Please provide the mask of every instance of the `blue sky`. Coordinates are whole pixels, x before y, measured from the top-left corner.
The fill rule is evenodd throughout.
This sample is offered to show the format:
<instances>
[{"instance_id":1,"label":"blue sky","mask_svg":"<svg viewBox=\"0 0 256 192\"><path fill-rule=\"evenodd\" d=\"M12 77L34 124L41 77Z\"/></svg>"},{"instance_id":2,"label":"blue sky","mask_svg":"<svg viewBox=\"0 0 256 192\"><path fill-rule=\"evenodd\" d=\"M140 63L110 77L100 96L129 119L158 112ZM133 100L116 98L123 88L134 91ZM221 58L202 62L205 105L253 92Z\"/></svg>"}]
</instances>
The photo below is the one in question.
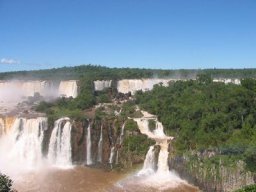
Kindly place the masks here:
<instances>
[{"instance_id":1,"label":"blue sky","mask_svg":"<svg viewBox=\"0 0 256 192\"><path fill-rule=\"evenodd\" d=\"M134 67L175 69L184 68L256 68L256 0L250 0L0 0L0 71L25 70L48 68L86 64L98 64L111 67Z\"/></svg>"}]
</instances>

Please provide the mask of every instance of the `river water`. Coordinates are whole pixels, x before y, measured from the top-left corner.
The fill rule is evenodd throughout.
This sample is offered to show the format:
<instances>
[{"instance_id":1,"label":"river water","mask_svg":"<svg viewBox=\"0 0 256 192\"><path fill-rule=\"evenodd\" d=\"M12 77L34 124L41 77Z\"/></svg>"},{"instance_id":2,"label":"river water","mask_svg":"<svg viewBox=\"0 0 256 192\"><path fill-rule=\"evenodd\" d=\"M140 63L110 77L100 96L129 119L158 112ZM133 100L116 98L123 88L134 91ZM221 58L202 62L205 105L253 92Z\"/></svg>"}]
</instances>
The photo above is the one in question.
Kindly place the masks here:
<instances>
[{"instance_id":1,"label":"river water","mask_svg":"<svg viewBox=\"0 0 256 192\"><path fill-rule=\"evenodd\" d=\"M70 169L65 169L49 168L28 173L25 173L20 177L15 178L14 187L19 192L151 192L155 191L174 192L195 192L200 190L188 184L181 184L177 186L171 187L167 189L160 189L149 187L147 185L143 185L143 183L136 183L136 179L133 178L134 173L126 174L114 171L107 171L100 169L91 168L80 166Z\"/></svg>"}]
</instances>

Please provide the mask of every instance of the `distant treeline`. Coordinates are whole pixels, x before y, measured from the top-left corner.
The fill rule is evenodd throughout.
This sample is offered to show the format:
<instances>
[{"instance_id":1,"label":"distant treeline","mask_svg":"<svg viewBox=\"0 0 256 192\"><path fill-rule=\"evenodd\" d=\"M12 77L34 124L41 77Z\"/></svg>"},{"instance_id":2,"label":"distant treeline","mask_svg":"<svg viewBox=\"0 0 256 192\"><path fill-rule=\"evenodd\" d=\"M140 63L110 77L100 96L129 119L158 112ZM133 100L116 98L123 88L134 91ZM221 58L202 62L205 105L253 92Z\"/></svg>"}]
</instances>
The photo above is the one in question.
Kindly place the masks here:
<instances>
[{"instance_id":1,"label":"distant treeline","mask_svg":"<svg viewBox=\"0 0 256 192\"><path fill-rule=\"evenodd\" d=\"M25 71L10 72L0 73L0 80L14 79L31 80L64 80L77 79L77 80L85 78L93 80L100 79L111 79L115 80L127 78L129 79L134 78L186 78L195 78L199 74L205 74L209 75L213 78L256 78L256 69L215 69L187 69L171 70L153 69L131 68L110 68L102 66L92 65L80 65L82 66L68 67L56 68L43 70Z\"/></svg>"}]
</instances>

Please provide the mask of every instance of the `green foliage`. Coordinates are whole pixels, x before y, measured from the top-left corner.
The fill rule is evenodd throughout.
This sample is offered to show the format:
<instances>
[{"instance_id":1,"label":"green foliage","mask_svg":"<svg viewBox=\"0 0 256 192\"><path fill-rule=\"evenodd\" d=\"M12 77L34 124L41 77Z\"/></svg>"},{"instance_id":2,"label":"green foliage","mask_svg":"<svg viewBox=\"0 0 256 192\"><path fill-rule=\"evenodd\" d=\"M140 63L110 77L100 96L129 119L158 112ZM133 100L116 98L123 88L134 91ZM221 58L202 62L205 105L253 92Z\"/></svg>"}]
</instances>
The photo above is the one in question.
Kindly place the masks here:
<instances>
[{"instance_id":1,"label":"green foliage","mask_svg":"<svg viewBox=\"0 0 256 192\"><path fill-rule=\"evenodd\" d=\"M144 135L139 134L137 135L131 135L125 138L123 145L125 151L127 152L131 152L137 155L144 155L146 154L149 147L149 146L153 144L153 142Z\"/></svg>"},{"instance_id":2,"label":"green foliage","mask_svg":"<svg viewBox=\"0 0 256 192\"><path fill-rule=\"evenodd\" d=\"M13 191L12 188L13 181L7 176L3 174L0 173L0 191L3 192L9 192Z\"/></svg>"},{"instance_id":3,"label":"green foliage","mask_svg":"<svg viewBox=\"0 0 256 192\"><path fill-rule=\"evenodd\" d=\"M125 117L126 119L126 117L135 118L141 117L141 113L140 112L136 110L135 102L133 101L129 101L125 103L124 102L122 109L121 116Z\"/></svg>"},{"instance_id":4,"label":"green foliage","mask_svg":"<svg viewBox=\"0 0 256 192\"><path fill-rule=\"evenodd\" d=\"M126 122L125 127L126 130L131 131L137 131L138 129L137 123L133 120L132 119L128 119Z\"/></svg>"},{"instance_id":5,"label":"green foliage","mask_svg":"<svg viewBox=\"0 0 256 192\"><path fill-rule=\"evenodd\" d=\"M191 81L183 82L179 81L168 87L159 86L155 86L153 90L149 92L141 93L136 94L136 102L143 109L157 115L164 126L168 133L173 133L176 138L174 145L177 151L181 153L190 150L201 150L211 148L227 149L226 151L233 151L239 157L248 153L246 159L255 163L254 153L245 150L250 146L255 146L256 138L256 92L252 91L245 87L232 84L228 84L208 82L208 85L199 81Z\"/></svg>"},{"instance_id":6,"label":"green foliage","mask_svg":"<svg viewBox=\"0 0 256 192\"><path fill-rule=\"evenodd\" d=\"M62 80L79 79L85 77L89 79L112 79L114 80L126 78L151 78L156 76L159 77L169 77L190 78L195 78L197 74L206 74L214 78L256 78L256 69L216 69L194 70L187 70L183 69L175 70L168 70L150 69L128 68L110 68L102 66L88 64L90 65L83 65L72 67L52 68L54 69L40 70L28 71L10 72L0 73L0 80L9 79L26 79L31 80L35 79L46 80Z\"/></svg>"},{"instance_id":7,"label":"green foliage","mask_svg":"<svg viewBox=\"0 0 256 192\"><path fill-rule=\"evenodd\" d=\"M248 185L250 186L246 186L241 189L234 191L237 192L255 192L256 190L256 185Z\"/></svg>"},{"instance_id":8,"label":"green foliage","mask_svg":"<svg viewBox=\"0 0 256 192\"><path fill-rule=\"evenodd\" d=\"M197 76L197 80L199 83L208 84L212 82L212 79L210 75L208 74L203 73L198 75Z\"/></svg>"},{"instance_id":9,"label":"green foliage","mask_svg":"<svg viewBox=\"0 0 256 192\"><path fill-rule=\"evenodd\" d=\"M247 79L242 79L241 81L241 85L246 88L248 89L256 92L256 80L251 78L245 78Z\"/></svg>"},{"instance_id":10,"label":"green foliage","mask_svg":"<svg viewBox=\"0 0 256 192\"><path fill-rule=\"evenodd\" d=\"M252 171L250 172L255 172L256 174L256 146L250 146L245 152L245 156L244 158L246 159L244 159L246 163L246 166L247 170Z\"/></svg>"}]
</instances>

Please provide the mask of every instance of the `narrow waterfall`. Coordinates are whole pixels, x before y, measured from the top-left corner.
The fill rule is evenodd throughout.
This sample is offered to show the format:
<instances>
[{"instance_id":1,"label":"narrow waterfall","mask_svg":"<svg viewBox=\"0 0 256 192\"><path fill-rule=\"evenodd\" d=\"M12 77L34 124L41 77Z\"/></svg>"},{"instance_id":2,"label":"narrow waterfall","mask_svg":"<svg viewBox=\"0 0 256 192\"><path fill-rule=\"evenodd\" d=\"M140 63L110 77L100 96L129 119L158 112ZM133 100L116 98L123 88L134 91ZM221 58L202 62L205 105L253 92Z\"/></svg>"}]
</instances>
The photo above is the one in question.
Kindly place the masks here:
<instances>
[{"instance_id":1,"label":"narrow waterfall","mask_svg":"<svg viewBox=\"0 0 256 192\"><path fill-rule=\"evenodd\" d=\"M121 129L120 140L120 144L119 142L120 146L123 142L124 136L125 122L124 122Z\"/></svg>"},{"instance_id":2,"label":"narrow waterfall","mask_svg":"<svg viewBox=\"0 0 256 192\"><path fill-rule=\"evenodd\" d=\"M86 145L87 149L86 162L87 166L88 165L94 164L93 163L91 155L91 144L92 146L91 141L91 127L90 122L87 130L87 140L86 144L88 145Z\"/></svg>"},{"instance_id":3,"label":"narrow waterfall","mask_svg":"<svg viewBox=\"0 0 256 192\"><path fill-rule=\"evenodd\" d=\"M9 132L4 135L1 139L0 150L0 156L6 158L1 158L0 163L0 170L13 173L21 170L28 170L36 168L40 166L42 162L42 143L44 135L44 132L47 128L47 119L43 117L40 117L31 119L21 118L16 118Z\"/></svg>"},{"instance_id":4,"label":"narrow waterfall","mask_svg":"<svg viewBox=\"0 0 256 192\"><path fill-rule=\"evenodd\" d=\"M102 149L103 145L103 127L101 124L100 140L99 138L98 147L98 151L97 160L98 162L102 162L102 157L103 147Z\"/></svg>"},{"instance_id":5,"label":"narrow waterfall","mask_svg":"<svg viewBox=\"0 0 256 192\"><path fill-rule=\"evenodd\" d=\"M4 134L5 130L4 120L1 118L0 119L0 137Z\"/></svg>"},{"instance_id":6,"label":"narrow waterfall","mask_svg":"<svg viewBox=\"0 0 256 192\"><path fill-rule=\"evenodd\" d=\"M111 165L112 166L114 159L115 147L113 147L115 146L111 147L110 157L109 158L109 162Z\"/></svg>"},{"instance_id":7,"label":"narrow waterfall","mask_svg":"<svg viewBox=\"0 0 256 192\"><path fill-rule=\"evenodd\" d=\"M121 128L121 131L119 139L119 147L116 152L116 160L115 164L118 164L119 156L119 149L121 146L123 142L124 136L124 134L125 122L124 122Z\"/></svg>"},{"instance_id":8,"label":"narrow waterfall","mask_svg":"<svg viewBox=\"0 0 256 192\"><path fill-rule=\"evenodd\" d=\"M65 118L58 119L55 123L50 139L49 147L48 156L49 161L54 165L63 167L72 165L71 150L71 132L72 126L69 118L65 117ZM63 123L65 123L64 125L63 127Z\"/></svg>"},{"instance_id":9,"label":"narrow waterfall","mask_svg":"<svg viewBox=\"0 0 256 192\"><path fill-rule=\"evenodd\" d=\"M160 173L167 173L169 172L168 157L169 154L168 149L165 148L165 146L159 146L161 147L160 150L158 158L158 167L157 172Z\"/></svg>"},{"instance_id":10,"label":"narrow waterfall","mask_svg":"<svg viewBox=\"0 0 256 192\"><path fill-rule=\"evenodd\" d=\"M155 169L154 171L155 163L155 157L154 146L150 146L150 147L146 155L146 157L144 161L143 167L141 171L139 171L138 175L146 175L154 173Z\"/></svg>"}]
</instances>

